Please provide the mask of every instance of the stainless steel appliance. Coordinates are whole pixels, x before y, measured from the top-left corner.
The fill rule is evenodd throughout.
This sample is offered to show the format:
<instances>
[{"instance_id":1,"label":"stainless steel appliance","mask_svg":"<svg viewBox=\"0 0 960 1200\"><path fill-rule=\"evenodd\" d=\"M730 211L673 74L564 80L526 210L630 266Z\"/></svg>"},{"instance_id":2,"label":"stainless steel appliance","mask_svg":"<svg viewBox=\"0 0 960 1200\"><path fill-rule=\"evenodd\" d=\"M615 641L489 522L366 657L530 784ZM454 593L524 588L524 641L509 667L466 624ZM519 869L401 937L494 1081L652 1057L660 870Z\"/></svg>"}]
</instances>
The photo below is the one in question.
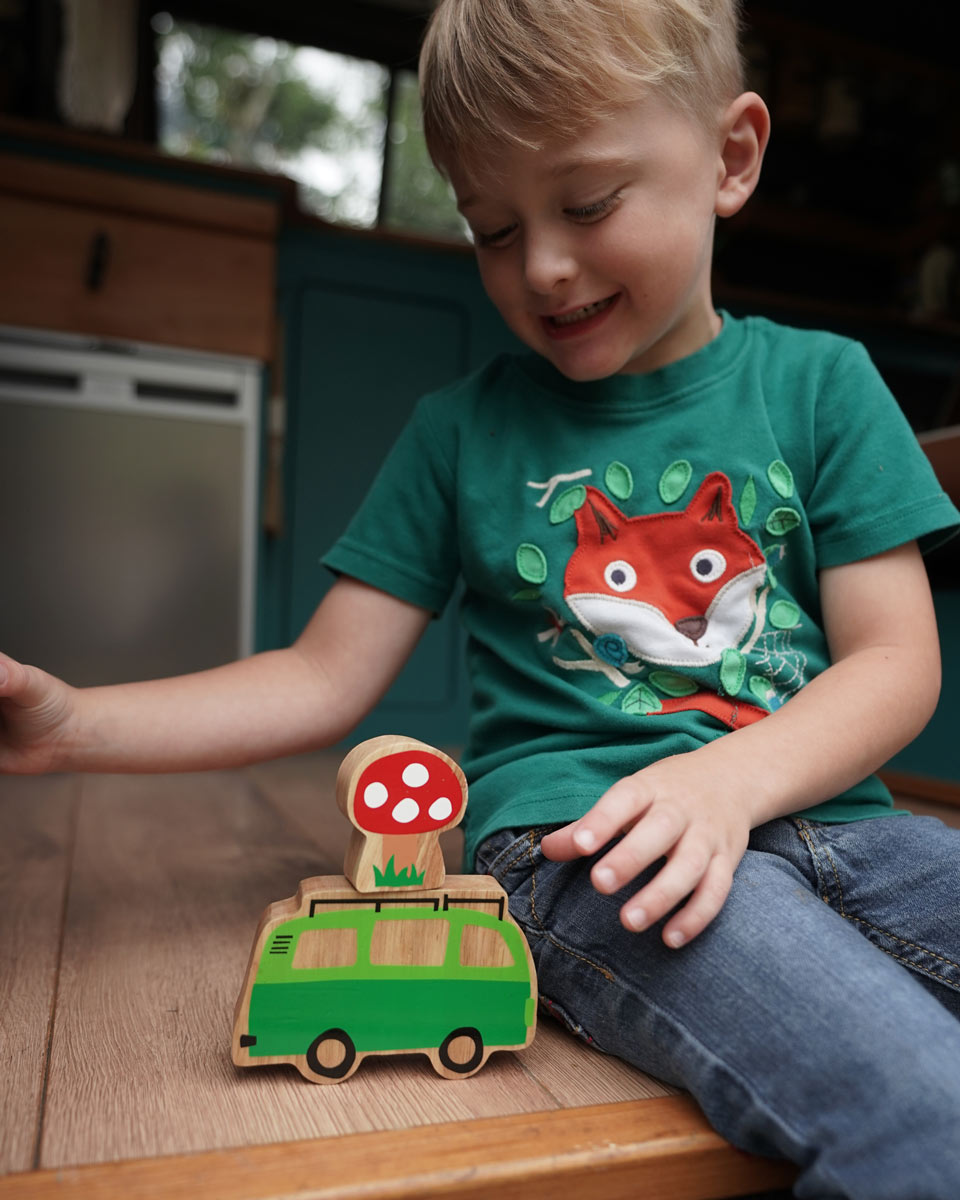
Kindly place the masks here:
<instances>
[{"instance_id":1,"label":"stainless steel appliance","mask_svg":"<svg viewBox=\"0 0 960 1200\"><path fill-rule=\"evenodd\" d=\"M0 649L81 685L161 676L204 668L252 652L260 376L257 362L141 345L4 328L0 330Z\"/></svg>"}]
</instances>

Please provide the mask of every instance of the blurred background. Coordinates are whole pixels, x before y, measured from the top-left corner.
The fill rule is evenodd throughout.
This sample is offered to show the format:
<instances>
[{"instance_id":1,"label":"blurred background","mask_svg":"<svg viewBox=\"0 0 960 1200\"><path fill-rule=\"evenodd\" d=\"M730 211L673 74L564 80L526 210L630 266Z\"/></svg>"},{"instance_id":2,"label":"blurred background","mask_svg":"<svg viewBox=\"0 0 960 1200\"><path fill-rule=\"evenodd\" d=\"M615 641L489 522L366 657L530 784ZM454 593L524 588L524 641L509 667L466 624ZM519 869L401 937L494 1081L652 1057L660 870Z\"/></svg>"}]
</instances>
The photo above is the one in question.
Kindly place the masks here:
<instances>
[{"instance_id":1,"label":"blurred background","mask_svg":"<svg viewBox=\"0 0 960 1200\"><path fill-rule=\"evenodd\" d=\"M446 187L428 163L420 130L415 68L419 41L431 5L428 0L333 0L312 6L285 0L0 0L0 113L30 120L105 131L175 156L281 174L296 181L303 211L357 228L418 232L437 237L466 237ZM953 7L938 0L921 0L910 6L854 0L745 0L745 48L750 85L768 100L775 131L757 200L725 229L718 248L718 284L728 297L749 293L841 315L960 320L956 259L960 205L960 102Z\"/></svg>"},{"instance_id":2,"label":"blurred background","mask_svg":"<svg viewBox=\"0 0 960 1200\"><path fill-rule=\"evenodd\" d=\"M343 528L416 398L516 344L482 295L465 227L424 151L415 64L430 0L0 0L0 552L18 584L0 597L0 644L84 684L196 668L295 638L331 581L317 559ZM714 297L722 307L855 336L866 344L949 489L960 490L960 98L954 6L937 0L900 4L854 0L746 0L744 46L750 83L771 105L773 136L759 190L741 214L717 227ZM363 734L401 729L436 743L462 740L466 689L457 624L451 614L433 626L414 660ZM946 653L960 667L960 552L950 546L930 557ZM931 774L960 778L947 735L922 761ZM22 503L31 478L46 502Z\"/></svg>"}]
</instances>

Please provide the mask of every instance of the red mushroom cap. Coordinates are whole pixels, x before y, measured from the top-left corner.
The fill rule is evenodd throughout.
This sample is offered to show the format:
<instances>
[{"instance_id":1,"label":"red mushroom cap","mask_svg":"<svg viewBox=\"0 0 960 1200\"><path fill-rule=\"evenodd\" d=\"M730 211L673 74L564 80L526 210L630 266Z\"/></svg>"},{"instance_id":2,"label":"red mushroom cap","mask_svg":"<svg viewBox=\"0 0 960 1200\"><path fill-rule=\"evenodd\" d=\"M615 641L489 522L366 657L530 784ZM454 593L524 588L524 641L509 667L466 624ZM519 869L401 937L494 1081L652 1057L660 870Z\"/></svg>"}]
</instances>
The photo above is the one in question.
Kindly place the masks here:
<instances>
[{"instance_id":1,"label":"red mushroom cap","mask_svg":"<svg viewBox=\"0 0 960 1200\"><path fill-rule=\"evenodd\" d=\"M464 796L458 775L446 760L426 749L413 749L387 754L371 763L360 775L353 798L353 819L362 830L378 834L421 833L437 831L455 824L462 813Z\"/></svg>"}]
</instances>

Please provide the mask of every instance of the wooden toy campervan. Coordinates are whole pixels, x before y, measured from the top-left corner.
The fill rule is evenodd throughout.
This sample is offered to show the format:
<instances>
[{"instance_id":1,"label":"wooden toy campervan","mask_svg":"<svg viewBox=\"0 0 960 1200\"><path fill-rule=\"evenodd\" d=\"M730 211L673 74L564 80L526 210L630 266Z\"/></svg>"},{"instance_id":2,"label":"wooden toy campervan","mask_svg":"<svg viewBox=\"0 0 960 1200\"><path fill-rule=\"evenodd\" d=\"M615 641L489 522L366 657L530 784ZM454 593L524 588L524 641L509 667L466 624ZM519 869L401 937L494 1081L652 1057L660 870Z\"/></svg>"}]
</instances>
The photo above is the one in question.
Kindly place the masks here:
<instances>
[{"instance_id":1,"label":"wooden toy campervan","mask_svg":"<svg viewBox=\"0 0 960 1200\"><path fill-rule=\"evenodd\" d=\"M461 819L468 798L463 774L448 756L412 739L389 737L361 743L343 760L338 777L338 803L354 826L343 875L303 879L295 896L270 904L261 917L235 1011L232 1056L238 1067L290 1062L311 1082L339 1082L351 1076L365 1056L423 1052L440 1075L452 1079L478 1072L494 1049L522 1049L533 1040L536 1023L536 975L531 955L520 928L508 913L505 892L492 876L445 876L436 835Z\"/></svg>"}]
</instances>

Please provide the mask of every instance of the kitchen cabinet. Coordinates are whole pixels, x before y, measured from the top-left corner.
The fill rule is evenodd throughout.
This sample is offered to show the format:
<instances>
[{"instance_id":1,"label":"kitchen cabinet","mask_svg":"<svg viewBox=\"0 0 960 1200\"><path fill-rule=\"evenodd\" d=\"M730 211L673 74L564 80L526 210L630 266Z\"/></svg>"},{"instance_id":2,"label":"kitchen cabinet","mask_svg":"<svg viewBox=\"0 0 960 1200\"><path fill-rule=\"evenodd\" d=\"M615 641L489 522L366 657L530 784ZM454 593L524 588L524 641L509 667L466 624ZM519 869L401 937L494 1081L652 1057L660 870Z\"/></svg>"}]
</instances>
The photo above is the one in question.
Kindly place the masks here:
<instances>
[{"instance_id":1,"label":"kitchen cabinet","mask_svg":"<svg viewBox=\"0 0 960 1200\"><path fill-rule=\"evenodd\" d=\"M272 355L276 234L280 208L274 199L229 194L154 178L139 178L105 166L77 165L7 152L0 154L0 280L0 324L86 334L267 359Z\"/></svg>"}]
</instances>

